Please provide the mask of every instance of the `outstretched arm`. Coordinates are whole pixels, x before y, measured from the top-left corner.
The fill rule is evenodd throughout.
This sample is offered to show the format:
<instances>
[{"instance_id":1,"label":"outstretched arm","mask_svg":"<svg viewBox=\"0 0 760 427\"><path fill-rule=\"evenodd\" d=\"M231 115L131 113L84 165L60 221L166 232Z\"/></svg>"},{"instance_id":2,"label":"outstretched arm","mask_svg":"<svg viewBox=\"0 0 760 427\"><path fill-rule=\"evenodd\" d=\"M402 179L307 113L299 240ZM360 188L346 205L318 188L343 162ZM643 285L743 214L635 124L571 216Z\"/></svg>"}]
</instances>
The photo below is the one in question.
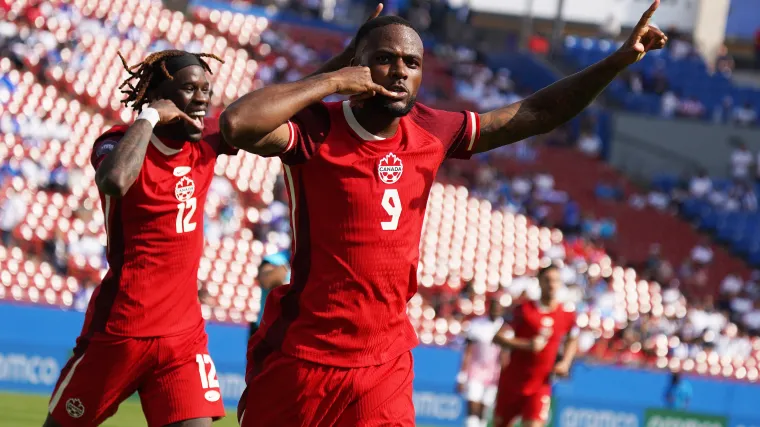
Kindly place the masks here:
<instances>
[{"instance_id":1,"label":"outstretched arm","mask_svg":"<svg viewBox=\"0 0 760 427\"><path fill-rule=\"evenodd\" d=\"M660 0L654 0L651 6L643 15L629 38L618 51L599 62L577 73L567 77L537 92L521 101L484 114L480 116L480 138L477 148L478 152L487 151L522 140L531 136L548 132L575 117L595 99L617 75L627 67L641 59L648 51L664 48L668 38L657 28L648 23L659 5Z\"/></svg>"},{"instance_id":2,"label":"outstretched arm","mask_svg":"<svg viewBox=\"0 0 760 427\"><path fill-rule=\"evenodd\" d=\"M115 197L123 197L135 181L142 167L150 139L153 133L153 124L147 119L137 119L128 129L122 138L115 145L112 151L106 155L97 167L95 179L96 185L104 194ZM179 110L171 100L158 100L150 104L148 108L155 110L158 116L156 125L162 125L172 123L178 120L183 120L192 126L197 126L196 122L185 113Z\"/></svg>"},{"instance_id":3,"label":"outstretched arm","mask_svg":"<svg viewBox=\"0 0 760 427\"><path fill-rule=\"evenodd\" d=\"M372 81L369 67L348 67L335 72L309 77L298 82L269 86L247 94L230 104L220 116L220 130L226 142L233 146L258 155L267 156L285 152L290 138L288 120L300 111L332 94L369 96L379 94L392 98L400 98L399 94L390 91Z\"/></svg>"}]
</instances>

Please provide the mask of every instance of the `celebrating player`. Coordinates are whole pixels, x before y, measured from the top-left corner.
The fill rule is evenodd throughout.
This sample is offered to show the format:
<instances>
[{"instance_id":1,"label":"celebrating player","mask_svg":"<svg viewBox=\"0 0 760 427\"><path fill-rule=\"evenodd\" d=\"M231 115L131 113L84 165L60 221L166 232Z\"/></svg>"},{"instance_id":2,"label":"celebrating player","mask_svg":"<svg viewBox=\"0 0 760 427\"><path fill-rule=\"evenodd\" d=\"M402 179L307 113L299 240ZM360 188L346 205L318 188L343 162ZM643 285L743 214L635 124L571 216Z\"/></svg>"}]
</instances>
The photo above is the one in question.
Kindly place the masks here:
<instances>
[{"instance_id":1,"label":"celebrating player","mask_svg":"<svg viewBox=\"0 0 760 427\"><path fill-rule=\"evenodd\" d=\"M411 350L418 340L406 313L407 301L416 293L420 235L430 189L441 162L448 158L468 159L474 153L491 150L555 128L578 114L627 66L639 60L649 50L663 48L667 37L648 22L659 2L655 0L623 47L607 58L516 103L485 114L439 111L415 102L423 72L423 44L417 32L403 19L388 16L370 20L358 30L351 66L290 83L274 85L249 93L228 106L219 121L224 140L236 147L265 156L281 157L289 194L293 244L292 282L271 291L260 328L248 343L247 390L242 397L238 413L242 426L414 425ZM327 103L321 101L332 94L350 95L350 101Z\"/></svg>"},{"instance_id":2,"label":"celebrating player","mask_svg":"<svg viewBox=\"0 0 760 427\"><path fill-rule=\"evenodd\" d=\"M109 271L91 298L83 328L72 357L63 369L50 401L46 426L96 426L114 414L122 401L138 390L148 426L206 427L225 414L213 363L207 351L207 339L197 294L197 273L203 249L203 210L217 155L234 153L235 149L222 142L216 121L205 117L209 102L210 84L206 76L210 69L204 58L216 56L171 50L150 54L141 64L126 69L131 74L121 87L127 86L125 103L140 113L132 126L114 126L95 142L91 159L105 217Z\"/></svg>"},{"instance_id":3,"label":"celebrating player","mask_svg":"<svg viewBox=\"0 0 760 427\"><path fill-rule=\"evenodd\" d=\"M468 403L468 416L466 422L466 427L485 427L487 422L487 408L492 408L495 401L499 376L501 369L501 348L493 342L494 335L500 330L503 323L502 313L503 309L498 299L493 298L490 302L488 315L475 318L470 321L460 373L457 378L460 391L465 391L465 398Z\"/></svg>"},{"instance_id":4,"label":"celebrating player","mask_svg":"<svg viewBox=\"0 0 760 427\"><path fill-rule=\"evenodd\" d=\"M494 427L505 427L510 425L519 415L522 419L522 425L528 427L541 427L546 423L549 414L551 398L551 379L554 375L562 377L567 376L577 349L578 328L575 326L576 316L574 309L561 304L557 298L557 293L564 285L561 279L559 268L553 265L539 270L538 277L541 294L539 302L529 301L516 307L512 319L501 328L494 338L493 342L511 350L510 361L501 374L494 417ZM564 351L562 359L557 363L558 352L564 341Z\"/></svg>"}]
</instances>

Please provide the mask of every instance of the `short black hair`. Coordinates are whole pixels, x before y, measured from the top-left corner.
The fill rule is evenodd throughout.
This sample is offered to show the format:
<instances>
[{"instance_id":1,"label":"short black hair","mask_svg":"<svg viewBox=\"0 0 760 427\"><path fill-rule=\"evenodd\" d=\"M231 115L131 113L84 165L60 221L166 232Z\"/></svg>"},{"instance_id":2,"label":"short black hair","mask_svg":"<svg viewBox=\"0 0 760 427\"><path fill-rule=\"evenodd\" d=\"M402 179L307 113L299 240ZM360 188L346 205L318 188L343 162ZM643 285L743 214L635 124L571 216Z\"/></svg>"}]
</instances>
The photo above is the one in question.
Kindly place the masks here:
<instances>
[{"instance_id":1,"label":"short black hair","mask_svg":"<svg viewBox=\"0 0 760 427\"><path fill-rule=\"evenodd\" d=\"M554 270L559 270L559 266L555 264L552 263L545 267L540 268L537 273L537 278L541 278L545 276L549 271Z\"/></svg>"},{"instance_id":2,"label":"short black hair","mask_svg":"<svg viewBox=\"0 0 760 427\"><path fill-rule=\"evenodd\" d=\"M390 25L400 25L412 29L419 35L417 31L410 22L403 18L397 16L388 15L375 18L368 21L361 26L357 32L355 40L357 46L359 45L360 41L368 36L373 30Z\"/></svg>"}]
</instances>

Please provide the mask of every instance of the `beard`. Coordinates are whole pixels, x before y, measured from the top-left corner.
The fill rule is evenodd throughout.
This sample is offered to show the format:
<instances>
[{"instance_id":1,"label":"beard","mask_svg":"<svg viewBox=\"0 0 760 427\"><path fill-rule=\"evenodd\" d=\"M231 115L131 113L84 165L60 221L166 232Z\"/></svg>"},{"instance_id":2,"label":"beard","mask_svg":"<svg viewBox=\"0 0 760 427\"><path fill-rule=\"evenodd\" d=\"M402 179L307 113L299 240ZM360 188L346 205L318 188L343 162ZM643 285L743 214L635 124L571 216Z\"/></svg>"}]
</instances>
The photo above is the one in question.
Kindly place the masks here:
<instances>
[{"instance_id":1,"label":"beard","mask_svg":"<svg viewBox=\"0 0 760 427\"><path fill-rule=\"evenodd\" d=\"M410 96L405 105L398 105L398 103L391 103L389 98L382 96L376 96L371 98L367 104L370 108L381 113L386 114L392 117L404 117L412 110L416 102L416 96Z\"/></svg>"}]
</instances>

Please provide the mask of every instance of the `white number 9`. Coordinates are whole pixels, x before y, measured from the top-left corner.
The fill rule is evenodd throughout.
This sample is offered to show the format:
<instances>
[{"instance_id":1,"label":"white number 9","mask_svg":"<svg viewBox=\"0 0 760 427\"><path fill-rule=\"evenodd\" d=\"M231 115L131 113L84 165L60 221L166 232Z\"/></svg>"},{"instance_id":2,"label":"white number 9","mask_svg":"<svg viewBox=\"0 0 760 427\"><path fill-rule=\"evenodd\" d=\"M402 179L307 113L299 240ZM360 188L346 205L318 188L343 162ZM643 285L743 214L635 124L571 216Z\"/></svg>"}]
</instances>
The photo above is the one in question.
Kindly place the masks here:
<instances>
[{"instance_id":1,"label":"white number 9","mask_svg":"<svg viewBox=\"0 0 760 427\"><path fill-rule=\"evenodd\" d=\"M397 189L386 189L384 193L381 205L391 217L390 221L381 222L381 226L383 230L397 230L399 221L402 210L401 201Z\"/></svg>"}]
</instances>

